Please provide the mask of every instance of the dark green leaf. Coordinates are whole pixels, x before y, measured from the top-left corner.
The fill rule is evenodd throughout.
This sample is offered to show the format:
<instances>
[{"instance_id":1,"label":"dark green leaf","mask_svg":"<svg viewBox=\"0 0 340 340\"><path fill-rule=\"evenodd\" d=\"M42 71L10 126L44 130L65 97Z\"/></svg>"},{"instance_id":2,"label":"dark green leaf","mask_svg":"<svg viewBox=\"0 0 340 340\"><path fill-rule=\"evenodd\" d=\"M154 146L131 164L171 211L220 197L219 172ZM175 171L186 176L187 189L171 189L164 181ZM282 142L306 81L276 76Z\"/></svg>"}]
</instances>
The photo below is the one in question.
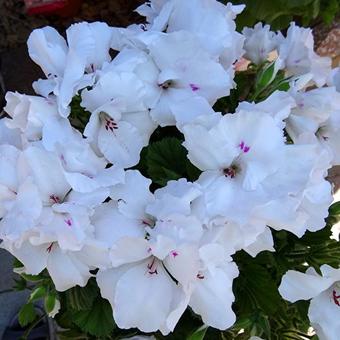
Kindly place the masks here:
<instances>
[{"instance_id":1,"label":"dark green leaf","mask_svg":"<svg viewBox=\"0 0 340 340\"><path fill-rule=\"evenodd\" d=\"M76 286L70 289L65 292L66 302L69 307L77 311L91 309L93 303L95 299L99 294L99 291L95 279L90 279L87 285L83 287Z\"/></svg>"},{"instance_id":2,"label":"dark green leaf","mask_svg":"<svg viewBox=\"0 0 340 340\"><path fill-rule=\"evenodd\" d=\"M86 333L99 337L102 336L108 336L113 330L115 326L112 313L112 309L108 301L101 298L97 298L94 302L93 307L89 310L84 310L73 313L73 322Z\"/></svg>"},{"instance_id":3,"label":"dark green leaf","mask_svg":"<svg viewBox=\"0 0 340 340\"><path fill-rule=\"evenodd\" d=\"M153 143L148 148L146 157L147 171L149 176L153 182L162 186L166 185L168 181L186 177L190 179L190 177L195 176L201 172L192 165L188 165L189 162L187 158L187 150L182 145L180 139L168 137ZM190 176L187 172L188 168L190 172Z\"/></svg>"},{"instance_id":4,"label":"dark green leaf","mask_svg":"<svg viewBox=\"0 0 340 340\"><path fill-rule=\"evenodd\" d=\"M33 322L35 319L37 315L33 304L32 303L28 303L24 305L23 305L20 310L18 316L18 320L21 326L24 327Z\"/></svg>"},{"instance_id":5,"label":"dark green leaf","mask_svg":"<svg viewBox=\"0 0 340 340\"><path fill-rule=\"evenodd\" d=\"M338 202L336 202L331 205L329 209L329 215L334 216L340 215L340 201Z\"/></svg>"},{"instance_id":6,"label":"dark green leaf","mask_svg":"<svg viewBox=\"0 0 340 340\"><path fill-rule=\"evenodd\" d=\"M281 302L281 298L278 292L276 283L273 279L268 271L263 267L254 263L248 263L243 267L241 269L240 276L235 281L235 290L237 299L237 305L243 313L241 314L251 313L258 308L268 315L272 315L278 308Z\"/></svg>"}]
</instances>

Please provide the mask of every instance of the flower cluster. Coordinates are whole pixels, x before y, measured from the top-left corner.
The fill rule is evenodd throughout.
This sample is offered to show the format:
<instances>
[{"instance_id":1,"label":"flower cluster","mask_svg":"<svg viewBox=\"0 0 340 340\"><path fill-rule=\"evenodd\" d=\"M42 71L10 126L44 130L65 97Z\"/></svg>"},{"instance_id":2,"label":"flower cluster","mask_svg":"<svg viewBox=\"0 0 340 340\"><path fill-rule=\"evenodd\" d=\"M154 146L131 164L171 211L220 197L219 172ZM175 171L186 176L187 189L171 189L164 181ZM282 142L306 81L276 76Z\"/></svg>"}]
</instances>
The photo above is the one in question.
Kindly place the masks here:
<instances>
[{"instance_id":1,"label":"flower cluster","mask_svg":"<svg viewBox=\"0 0 340 340\"><path fill-rule=\"evenodd\" d=\"M332 200L331 185L325 178L330 167L340 163L340 112L339 71L331 71L329 59L314 54L312 30L291 25L285 37L260 24L237 33L234 20L245 6L224 5L214 0L151 0L136 10L148 20L146 24L114 29L102 22L73 24L66 32L67 41L52 27L34 30L28 40L29 55L42 69L46 77L32 84L37 96L8 92L5 110L9 117L0 120L0 189L0 231L1 245L23 263L25 273L37 274L46 268L59 292L78 285L83 286L95 275L102 296L111 302L115 323L121 328L137 327L144 332L160 331L164 334L171 332L188 306L208 325L220 329L226 329L235 323L232 285L239 272L231 256L241 249L253 256L264 250L274 251L271 229L288 231L300 237L307 231L322 230ZM154 130L173 125L182 136L188 159L202 173L193 183L184 178L169 181L164 187L157 187L134 167L140 162L142 148L147 147ZM220 98L228 96L235 87L235 73L244 62L243 57L250 61L253 68L264 68L266 83L273 82L278 74L284 74L289 90L274 89L263 101L239 102L234 113L217 112L212 108ZM339 330L339 288L333 284L340 276L336 274L312 294L304 294L303 283L297 288L287 276L281 290L288 299L315 297L321 291L326 310L326 299L332 296L334 314L326 314ZM80 102L82 127L75 123L72 106L75 98ZM311 320L319 325L325 335L334 330L318 320L324 316L313 311ZM326 277L337 270L325 268ZM324 339L335 339L336 330ZM273 53L274 60L270 65L267 59Z\"/></svg>"}]
</instances>

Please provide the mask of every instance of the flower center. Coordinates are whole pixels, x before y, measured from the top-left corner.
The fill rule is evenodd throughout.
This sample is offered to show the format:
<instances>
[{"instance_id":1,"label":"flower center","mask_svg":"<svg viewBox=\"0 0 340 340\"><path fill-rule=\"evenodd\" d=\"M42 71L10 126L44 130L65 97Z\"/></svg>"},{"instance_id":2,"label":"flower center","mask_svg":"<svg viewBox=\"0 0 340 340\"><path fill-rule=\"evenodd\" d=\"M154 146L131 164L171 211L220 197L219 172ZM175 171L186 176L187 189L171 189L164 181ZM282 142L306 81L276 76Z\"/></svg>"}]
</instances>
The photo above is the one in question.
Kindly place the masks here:
<instances>
[{"instance_id":1,"label":"flower center","mask_svg":"<svg viewBox=\"0 0 340 340\"><path fill-rule=\"evenodd\" d=\"M230 167L223 169L223 173L225 177L228 177L233 178L240 172L240 168L235 164L232 164Z\"/></svg>"},{"instance_id":2,"label":"flower center","mask_svg":"<svg viewBox=\"0 0 340 340\"><path fill-rule=\"evenodd\" d=\"M158 86L165 90L172 86L173 84L174 83L170 80L168 80L162 83L163 84L158 84Z\"/></svg>"}]
</instances>

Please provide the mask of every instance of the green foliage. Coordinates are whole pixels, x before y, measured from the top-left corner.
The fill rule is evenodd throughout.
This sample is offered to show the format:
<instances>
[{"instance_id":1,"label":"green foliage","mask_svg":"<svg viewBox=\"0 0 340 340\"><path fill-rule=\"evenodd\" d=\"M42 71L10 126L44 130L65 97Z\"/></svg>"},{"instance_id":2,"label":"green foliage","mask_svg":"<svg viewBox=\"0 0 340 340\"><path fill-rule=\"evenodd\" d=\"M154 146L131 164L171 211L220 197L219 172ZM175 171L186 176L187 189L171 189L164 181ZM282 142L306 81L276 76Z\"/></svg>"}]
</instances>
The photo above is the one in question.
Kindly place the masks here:
<instances>
[{"instance_id":1,"label":"green foliage","mask_svg":"<svg viewBox=\"0 0 340 340\"><path fill-rule=\"evenodd\" d=\"M45 294L44 301L44 306L45 310L48 314L52 312L54 309L56 305L57 300L57 296L54 292L46 295Z\"/></svg>"},{"instance_id":2,"label":"green foliage","mask_svg":"<svg viewBox=\"0 0 340 340\"><path fill-rule=\"evenodd\" d=\"M208 329L208 326L204 325L200 327L187 338L187 340L202 340L204 339Z\"/></svg>"},{"instance_id":3,"label":"green foliage","mask_svg":"<svg viewBox=\"0 0 340 340\"><path fill-rule=\"evenodd\" d=\"M327 24L331 23L339 12L340 6L340 0L274 0L270 1L266 0L232 0L232 4L245 4L246 8L237 18L237 25L239 30L246 26L251 27L260 21L270 24L273 30L281 30L287 28L292 20L304 26L309 26L321 20ZM225 3L229 1L221 1Z\"/></svg>"},{"instance_id":4,"label":"green foliage","mask_svg":"<svg viewBox=\"0 0 340 340\"><path fill-rule=\"evenodd\" d=\"M138 169L146 176L150 178L155 183L161 186L165 186L168 181L172 180L176 180L184 177L192 181L196 180L200 174L200 170L190 163L187 157L187 151L182 144L180 139L173 137L166 137L152 143L141 152L141 162L135 167Z\"/></svg>"},{"instance_id":5,"label":"green foliage","mask_svg":"<svg viewBox=\"0 0 340 340\"><path fill-rule=\"evenodd\" d=\"M24 327L28 325L33 322L36 318L37 316L33 303L30 302L22 306L19 312L18 316L18 320L21 326Z\"/></svg>"},{"instance_id":6,"label":"green foliage","mask_svg":"<svg viewBox=\"0 0 340 340\"><path fill-rule=\"evenodd\" d=\"M94 302L90 309L83 310L73 313L72 318L73 322L83 331L92 335L99 337L104 336L108 336L113 330L115 326L112 314L112 309L110 303L106 300L98 297Z\"/></svg>"},{"instance_id":7,"label":"green foliage","mask_svg":"<svg viewBox=\"0 0 340 340\"><path fill-rule=\"evenodd\" d=\"M70 309L77 311L86 310L91 309L95 299L98 297L99 293L96 283L95 279L90 279L88 283L85 287L81 287L77 286L70 289L65 292L65 297L67 305Z\"/></svg>"},{"instance_id":8,"label":"green foliage","mask_svg":"<svg viewBox=\"0 0 340 340\"><path fill-rule=\"evenodd\" d=\"M73 97L71 102L70 104L71 112L69 118L71 125L80 131L83 132L85 127L89 120L91 114L90 112L85 110L80 104L82 99L80 95L78 94Z\"/></svg>"}]
</instances>

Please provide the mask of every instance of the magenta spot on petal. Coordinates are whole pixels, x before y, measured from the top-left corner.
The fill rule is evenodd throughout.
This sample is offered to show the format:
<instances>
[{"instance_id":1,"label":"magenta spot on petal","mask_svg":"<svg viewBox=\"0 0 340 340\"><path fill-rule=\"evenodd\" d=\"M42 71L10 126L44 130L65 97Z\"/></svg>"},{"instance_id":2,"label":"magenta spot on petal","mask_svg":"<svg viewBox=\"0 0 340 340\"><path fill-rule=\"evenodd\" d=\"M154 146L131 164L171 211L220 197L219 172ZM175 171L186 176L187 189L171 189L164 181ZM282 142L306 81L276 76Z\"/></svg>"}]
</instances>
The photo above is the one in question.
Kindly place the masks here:
<instances>
[{"instance_id":1,"label":"magenta spot on petal","mask_svg":"<svg viewBox=\"0 0 340 340\"><path fill-rule=\"evenodd\" d=\"M239 144L240 149L245 153L246 153L250 150L250 146L247 146L244 141L240 141L242 142Z\"/></svg>"},{"instance_id":2,"label":"magenta spot on petal","mask_svg":"<svg viewBox=\"0 0 340 340\"><path fill-rule=\"evenodd\" d=\"M150 246L147 250L148 254L149 253L153 250L152 249Z\"/></svg>"},{"instance_id":3,"label":"magenta spot on petal","mask_svg":"<svg viewBox=\"0 0 340 340\"><path fill-rule=\"evenodd\" d=\"M189 84L191 89L193 90L191 91L195 91L194 92L199 90L201 88L197 85L193 84Z\"/></svg>"},{"instance_id":4,"label":"magenta spot on petal","mask_svg":"<svg viewBox=\"0 0 340 340\"><path fill-rule=\"evenodd\" d=\"M70 227L72 226L72 220L71 219L67 219L63 221Z\"/></svg>"},{"instance_id":5,"label":"magenta spot on petal","mask_svg":"<svg viewBox=\"0 0 340 340\"><path fill-rule=\"evenodd\" d=\"M171 254L174 258L178 256L180 254L176 251L171 251Z\"/></svg>"},{"instance_id":6,"label":"magenta spot on petal","mask_svg":"<svg viewBox=\"0 0 340 340\"><path fill-rule=\"evenodd\" d=\"M205 278L203 274L199 273L198 273L196 277L199 279L201 279L201 280Z\"/></svg>"}]
</instances>

